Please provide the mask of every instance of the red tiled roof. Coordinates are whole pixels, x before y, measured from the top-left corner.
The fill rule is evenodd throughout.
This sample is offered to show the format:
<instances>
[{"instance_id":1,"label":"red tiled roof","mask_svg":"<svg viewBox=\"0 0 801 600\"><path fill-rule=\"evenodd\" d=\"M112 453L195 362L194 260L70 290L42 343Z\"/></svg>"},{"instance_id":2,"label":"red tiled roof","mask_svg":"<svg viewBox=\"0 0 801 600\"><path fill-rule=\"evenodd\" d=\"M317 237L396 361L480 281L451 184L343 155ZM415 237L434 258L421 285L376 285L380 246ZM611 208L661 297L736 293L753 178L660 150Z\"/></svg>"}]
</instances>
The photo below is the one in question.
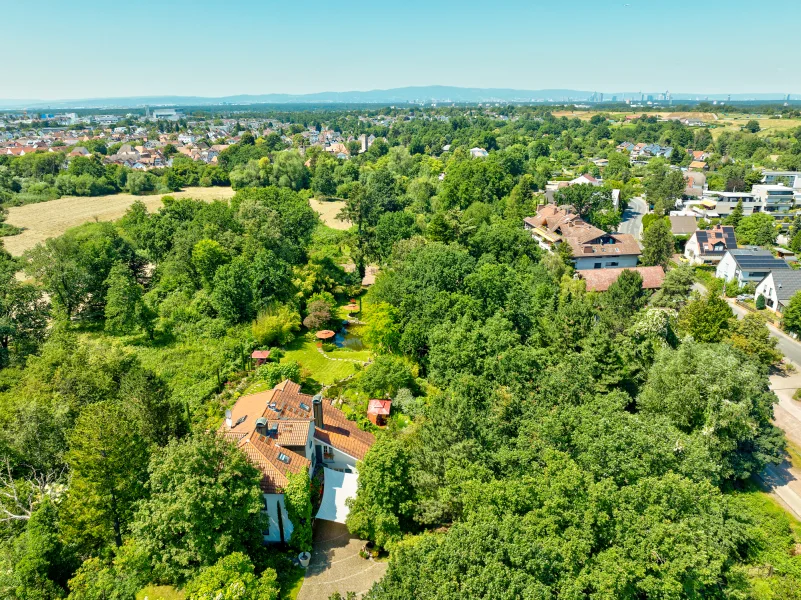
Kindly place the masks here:
<instances>
[{"instance_id":1,"label":"red tiled roof","mask_svg":"<svg viewBox=\"0 0 801 600\"><path fill-rule=\"evenodd\" d=\"M586 281L586 287L587 291L595 291L602 292L607 290L619 277L624 270L630 270L638 272L641 276L643 281L642 286L643 289L656 289L660 288L665 277L665 273L661 266L647 266L649 267L618 268L583 270L576 271L577 275Z\"/></svg>"},{"instance_id":2,"label":"red tiled roof","mask_svg":"<svg viewBox=\"0 0 801 600\"><path fill-rule=\"evenodd\" d=\"M300 384L286 380L267 391L240 397L231 410L231 427L224 421L217 432L239 445L262 471L264 475L262 490L281 490L286 483L286 478L281 476L284 463L275 464L278 450L290 457L290 466L295 461L293 457L297 456L308 465L309 461L286 447L302 447L306 445L313 418L313 397L300 392ZM347 419L341 411L331 405L330 401L322 400L324 429L313 427L313 435L317 440L361 461L375 440L373 435L358 428L356 423ZM266 437L256 432L256 420L262 417L266 418L269 433ZM273 452L268 448L279 449Z\"/></svg>"},{"instance_id":3,"label":"red tiled roof","mask_svg":"<svg viewBox=\"0 0 801 600\"><path fill-rule=\"evenodd\" d=\"M262 472L261 488L264 493L282 493L288 482L287 474L291 473L295 474L308 471L311 463L308 459L288 449L281 447L272 439L254 432L240 441L238 446ZM281 456L286 457L286 460L281 460Z\"/></svg>"},{"instance_id":4,"label":"red tiled roof","mask_svg":"<svg viewBox=\"0 0 801 600\"><path fill-rule=\"evenodd\" d=\"M324 429L315 428L315 438L320 441L333 447L361 461L375 441L374 435L359 429L356 423L347 419L343 413L332 406L328 401L323 401L323 413Z\"/></svg>"},{"instance_id":5,"label":"red tiled roof","mask_svg":"<svg viewBox=\"0 0 801 600\"><path fill-rule=\"evenodd\" d=\"M251 355L251 358L256 359L265 359L269 358L270 354L270 350L254 350Z\"/></svg>"},{"instance_id":6,"label":"red tiled roof","mask_svg":"<svg viewBox=\"0 0 801 600\"><path fill-rule=\"evenodd\" d=\"M577 258L594 255L603 256L612 256L641 255L641 250L639 244L635 238L629 234L619 234L621 233L607 234L601 231L601 235L591 239L583 240L579 238L566 238L573 250L573 257ZM613 242L601 243L599 240L603 237L610 238L616 241Z\"/></svg>"},{"instance_id":7,"label":"red tiled roof","mask_svg":"<svg viewBox=\"0 0 801 600\"><path fill-rule=\"evenodd\" d=\"M369 402L368 407L367 414L380 415L389 415L391 410L391 400L371 399Z\"/></svg>"}]
</instances>

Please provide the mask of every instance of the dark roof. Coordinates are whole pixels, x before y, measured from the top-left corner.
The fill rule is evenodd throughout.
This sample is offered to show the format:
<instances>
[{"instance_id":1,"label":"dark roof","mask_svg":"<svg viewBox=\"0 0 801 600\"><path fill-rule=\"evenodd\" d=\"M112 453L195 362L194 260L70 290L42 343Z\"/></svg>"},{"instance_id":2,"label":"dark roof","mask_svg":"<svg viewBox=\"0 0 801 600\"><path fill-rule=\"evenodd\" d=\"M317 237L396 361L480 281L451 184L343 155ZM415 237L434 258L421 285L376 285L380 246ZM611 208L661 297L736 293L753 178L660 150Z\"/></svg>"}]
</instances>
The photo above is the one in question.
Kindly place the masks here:
<instances>
[{"instance_id":1,"label":"dark roof","mask_svg":"<svg viewBox=\"0 0 801 600\"><path fill-rule=\"evenodd\" d=\"M756 269L775 270L790 269L789 265L782 259L774 257L771 252L763 249L745 248L741 249L728 250L740 268L749 270Z\"/></svg>"},{"instance_id":2,"label":"dark roof","mask_svg":"<svg viewBox=\"0 0 801 600\"><path fill-rule=\"evenodd\" d=\"M699 251L701 255L718 254L723 254L710 250L704 251L704 244L708 244L711 246L722 241L726 249L736 249L737 245L733 226L718 226L709 230L696 230L695 235L699 245Z\"/></svg>"},{"instance_id":3,"label":"dark roof","mask_svg":"<svg viewBox=\"0 0 801 600\"><path fill-rule=\"evenodd\" d=\"M774 271L768 276L772 276L776 292L777 300L781 303L786 305L797 291L801 290L801 270L790 270L784 270Z\"/></svg>"}]
</instances>

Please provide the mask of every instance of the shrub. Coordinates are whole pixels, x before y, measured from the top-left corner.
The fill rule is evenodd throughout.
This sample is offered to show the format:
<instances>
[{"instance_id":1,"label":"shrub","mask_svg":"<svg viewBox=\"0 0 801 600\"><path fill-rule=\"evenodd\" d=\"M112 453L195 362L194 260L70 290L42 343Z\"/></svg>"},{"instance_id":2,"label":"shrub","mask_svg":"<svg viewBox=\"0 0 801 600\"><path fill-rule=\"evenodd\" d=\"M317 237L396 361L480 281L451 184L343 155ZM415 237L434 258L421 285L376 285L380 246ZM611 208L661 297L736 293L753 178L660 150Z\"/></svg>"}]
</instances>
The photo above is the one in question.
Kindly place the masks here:
<instances>
[{"instance_id":1,"label":"shrub","mask_svg":"<svg viewBox=\"0 0 801 600\"><path fill-rule=\"evenodd\" d=\"M383 355L376 358L374 363L369 366L360 380L360 385L364 392L373 397L382 397L386 395L392 396L401 388L411 389L415 387L415 376L407 362L401 357L389 355Z\"/></svg>"},{"instance_id":2,"label":"shrub","mask_svg":"<svg viewBox=\"0 0 801 600\"><path fill-rule=\"evenodd\" d=\"M757 296L755 304L757 309L761 310L765 309L766 305L765 296L761 294Z\"/></svg>"},{"instance_id":3,"label":"shrub","mask_svg":"<svg viewBox=\"0 0 801 600\"><path fill-rule=\"evenodd\" d=\"M424 403L421 398L416 398L408 388L400 388L395 395L393 402L394 408L414 419L422 413L424 407Z\"/></svg>"},{"instance_id":4,"label":"shrub","mask_svg":"<svg viewBox=\"0 0 801 600\"><path fill-rule=\"evenodd\" d=\"M284 497L287 514L294 527L290 540L289 545L297 550L308 552L312 551L312 519L311 484L308 471L305 470L297 474L288 473L288 483L284 490Z\"/></svg>"},{"instance_id":5,"label":"shrub","mask_svg":"<svg viewBox=\"0 0 801 600\"><path fill-rule=\"evenodd\" d=\"M284 363L278 363L272 362L259 366L256 370L254 376L254 380L267 382L270 387L273 387L282 381L288 379L293 381L299 383L301 379L300 372L300 365L294 361Z\"/></svg>"},{"instance_id":6,"label":"shrub","mask_svg":"<svg viewBox=\"0 0 801 600\"><path fill-rule=\"evenodd\" d=\"M278 305L261 312L252 325L252 332L259 345L266 346L273 344L284 345L289 343L295 338L295 334L300 328L301 323L300 316L297 311L287 305Z\"/></svg>"}]
</instances>

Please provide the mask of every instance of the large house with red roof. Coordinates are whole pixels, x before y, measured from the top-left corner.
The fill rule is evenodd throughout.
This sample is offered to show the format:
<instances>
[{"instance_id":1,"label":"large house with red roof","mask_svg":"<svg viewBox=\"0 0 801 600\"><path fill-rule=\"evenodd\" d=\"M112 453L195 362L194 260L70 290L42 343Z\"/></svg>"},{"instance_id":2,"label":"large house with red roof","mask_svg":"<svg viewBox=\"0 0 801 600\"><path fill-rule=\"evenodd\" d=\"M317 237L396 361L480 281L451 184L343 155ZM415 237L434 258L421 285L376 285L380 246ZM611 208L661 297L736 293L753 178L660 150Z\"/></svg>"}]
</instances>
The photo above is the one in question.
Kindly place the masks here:
<instances>
[{"instance_id":1,"label":"large house with red roof","mask_svg":"<svg viewBox=\"0 0 801 600\"><path fill-rule=\"evenodd\" d=\"M343 522L347 514L346 499L355 494L357 475L357 463L362 460L375 440L373 435L360 429L320 394L313 396L301 393L298 383L286 380L269 390L240 397L232 408L226 412L225 420L219 429L219 434L236 444L262 473L261 487L269 520L268 529L263 532L265 542L288 541L294 528L286 512L283 491L288 483L288 476L306 471L311 475L318 464L324 468L324 486L323 499L316 518Z\"/></svg>"},{"instance_id":2,"label":"large house with red roof","mask_svg":"<svg viewBox=\"0 0 801 600\"><path fill-rule=\"evenodd\" d=\"M570 247L573 262L576 270L636 267L641 252L639 244L631 234L608 233L586 222L569 206L557 206L553 204L546 204L538 207L536 216L524 218L524 226L545 250L554 251L559 244L566 244Z\"/></svg>"}]
</instances>

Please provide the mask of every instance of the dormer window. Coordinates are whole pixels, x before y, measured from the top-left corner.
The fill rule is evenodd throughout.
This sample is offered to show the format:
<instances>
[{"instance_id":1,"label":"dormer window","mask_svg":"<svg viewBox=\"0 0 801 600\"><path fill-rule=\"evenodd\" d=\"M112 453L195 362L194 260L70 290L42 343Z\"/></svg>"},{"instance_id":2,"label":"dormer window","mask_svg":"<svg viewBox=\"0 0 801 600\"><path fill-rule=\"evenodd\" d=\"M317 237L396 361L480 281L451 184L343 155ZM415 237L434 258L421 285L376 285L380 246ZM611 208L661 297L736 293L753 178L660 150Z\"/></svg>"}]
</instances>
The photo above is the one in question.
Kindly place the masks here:
<instances>
[{"instance_id":1,"label":"dormer window","mask_svg":"<svg viewBox=\"0 0 801 600\"><path fill-rule=\"evenodd\" d=\"M285 463L285 464L289 464L290 460L289 456L279 451L278 456L278 460Z\"/></svg>"}]
</instances>

